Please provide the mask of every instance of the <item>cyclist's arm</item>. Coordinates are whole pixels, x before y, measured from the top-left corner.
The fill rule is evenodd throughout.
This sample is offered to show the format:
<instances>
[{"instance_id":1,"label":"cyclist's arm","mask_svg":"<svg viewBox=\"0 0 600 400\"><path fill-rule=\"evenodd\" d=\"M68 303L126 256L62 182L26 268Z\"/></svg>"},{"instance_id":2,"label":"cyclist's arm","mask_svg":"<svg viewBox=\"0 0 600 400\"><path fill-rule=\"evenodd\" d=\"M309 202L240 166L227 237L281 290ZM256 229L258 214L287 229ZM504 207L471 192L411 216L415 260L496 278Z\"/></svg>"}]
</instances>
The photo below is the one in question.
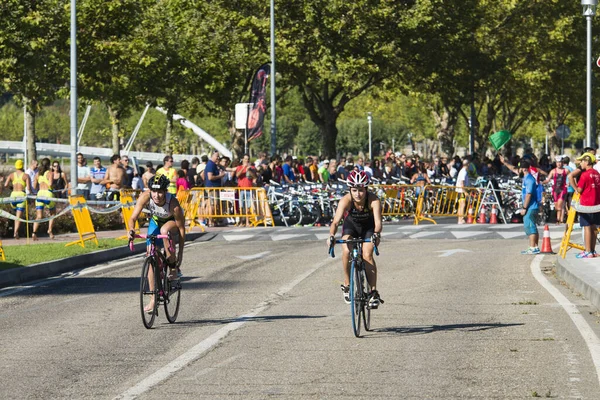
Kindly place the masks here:
<instances>
[{"instance_id":1,"label":"cyclist's arm","mask_svg":"<svg viewBox=\"0 0 600 400\"><path fill-rule=\"evenodd\" d=\"M373 210L374 222L375 222L374 233L379 234L381 233L382 229L381 203L380 198L376 198L371 201L371 209Z\"/></svg>"},{"instance_id":2,"label":"cyclist's arm","mask_svg":"<svg viewBox=\"0 0 600 400\"><path fill-rule=\"evenodd\" d=\"M144 207L148 202L150 197L150 191L146 191L141 194L137 200L134 209L128 222L128 226L132 228L135 227L135 223L137 219L142 211ZM129 231L128 234L131 236Z\"/></svg>"},{"instance_id":3,"label":"cyclist's arm","mask_svg":"<svg viewBox=\"0 0 600 400\"><path fill-rule=\"evenodd\" d=\"M330 236L335 236L337 232L338 226L343 217L345 212L349 208L350 200L351 202L350 193L342 198L338 204L335 215L332 222L330 226Z\"/></svg>"},{"instance_id":4,"label":"cyclist's arm","mask_svg":"<svg viewBox=\"0 0 600 400\"><path fill-rule=\"evenodd\" d=\"M177 199L173 199L176 200L172 203L173 213L178 231L179 231L179 243L178 250L177 263L178 267L181 265L182 259L185 240L185 219L183 211Z\"/></svg>"}]
</instances>

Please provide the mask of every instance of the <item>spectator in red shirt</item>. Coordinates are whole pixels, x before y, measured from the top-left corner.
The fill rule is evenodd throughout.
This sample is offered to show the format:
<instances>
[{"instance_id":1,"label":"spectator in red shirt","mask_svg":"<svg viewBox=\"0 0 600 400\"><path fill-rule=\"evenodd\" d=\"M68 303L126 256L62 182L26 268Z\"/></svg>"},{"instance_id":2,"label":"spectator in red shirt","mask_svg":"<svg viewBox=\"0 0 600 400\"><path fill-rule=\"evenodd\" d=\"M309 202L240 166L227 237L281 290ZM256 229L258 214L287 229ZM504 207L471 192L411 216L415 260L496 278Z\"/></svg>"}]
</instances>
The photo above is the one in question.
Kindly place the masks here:
<instances>
[{"instance_id":1,"label":"spectator in red shirt","mask_svg":"<svg viewBox=\"0 0 600 400\"><path fill-rule=\"evenodd\" d=\"M580 162L580 169L583 170L576 185L573 174L569 174L569 181L571 185L580 195L580 206L596 206L600 205L600 173L593 168L596 161L594 154L588 152L577 158ZM585 251L577 255L576 258L593 258L597 256L595 249L597 237L596 227L600 224L600 213L596 212L592 213L579 212L579 218L580 224L584 230L584 241Z\"/></svg>"},{"instance_id":2,"label":"spectator in red shirt","mask_svg":"<svg viewBox=\"0 0 600 400\"><path fill-rule=\"evenodd\" d=\"M235 174L237 178L238 187L243 188L250 188L253 186L250 171L249 155L245 154L242 160L242 164L237 167L235 171ZM248 217L249 211L252 207L252 190L239 190L239 204L240 212L246 215L246 221L245 225L250 226ZM241 226L241 220L239 224Z\"/></svg>"}]
</instances>

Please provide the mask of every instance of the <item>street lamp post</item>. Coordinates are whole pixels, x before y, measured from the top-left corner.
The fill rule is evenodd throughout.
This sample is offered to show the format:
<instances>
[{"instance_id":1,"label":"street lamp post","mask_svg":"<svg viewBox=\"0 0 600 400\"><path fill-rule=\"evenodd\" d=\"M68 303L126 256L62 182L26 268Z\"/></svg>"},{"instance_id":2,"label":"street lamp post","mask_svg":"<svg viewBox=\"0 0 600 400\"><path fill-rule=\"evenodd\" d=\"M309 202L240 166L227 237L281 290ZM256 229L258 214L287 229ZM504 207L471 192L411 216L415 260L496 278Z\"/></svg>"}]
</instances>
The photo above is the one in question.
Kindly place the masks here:
<instances>
[{"instance_id":1,"label":"street lamp post","mask_svg":"<svg viewBox=\"0 0 600 400\"><path fill-rule=\"evenodd\" d=\"M367 114L368 125L369 139L369 160L372 160L372 114L373 113L369 112Z\"/></svg>"},{"instance_id":2,"label":"street lamp post","mask_svg":"<svg viewBox=\"0 0 600 400\"><path fill-rule=\"evenodd\" d=\"M592 147L591 123L592 117L592 106L591 102L592 94L592 18L595 16L598 0L581 0L581 4L583 7L583 14L586 18L587 26L587 53L586 60L587 68L586 91L586 147Z\"/></svg>"},{"instance_id":3,"label":"street lamp post","mask_svg":"<svg viewBox=\"0 0 600 400\"><path fill-rule=\"evenodd\" d=\"M277 151L276 147L276 85L275 53L275 19L274 0L270 0L270 47L271 69L271 83L270 87L271 91L271 140L271 155L275 155Z\"/></svg>"},{"instance_id":4,"label":"street lamp post","mask_svg":"<svg viewBox=\"0 0 600 400\"><path fill-rule=\"evenodd\" d=\"M76 159L77 147L77 107L78 103L77 88L77 49L76 34L77 30L76 7L76 0L71 0L71 11L70 20L71 24L70 29L70 87L70 131L71 153L70 155L71 187L70 195L75 195L78 182L78 167Z\"/></svg>"}]
</instances>

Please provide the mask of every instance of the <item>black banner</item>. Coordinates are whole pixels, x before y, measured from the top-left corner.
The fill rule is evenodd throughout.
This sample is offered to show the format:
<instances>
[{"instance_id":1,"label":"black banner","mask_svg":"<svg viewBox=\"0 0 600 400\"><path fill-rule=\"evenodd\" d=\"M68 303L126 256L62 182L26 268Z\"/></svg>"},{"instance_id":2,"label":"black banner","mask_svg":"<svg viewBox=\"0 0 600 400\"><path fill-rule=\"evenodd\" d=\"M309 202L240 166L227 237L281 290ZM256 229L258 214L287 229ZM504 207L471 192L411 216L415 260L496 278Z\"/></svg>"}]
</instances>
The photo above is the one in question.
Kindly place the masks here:
<instances>
[{"instance_id":1,"label":"black banner","mask_svg":"<svg viewBox=\"0 0 600 400\"><path fill-rule=\"evenodd\" d=\"M263 124L266 111L266 86L267 80L270 74L270 64L266 63L259 67L252 81L250 97L251 108L248 113L247 122L248 135L246 140L250 141L259 137L263 134Z\"/></svg>"}]
</instances>

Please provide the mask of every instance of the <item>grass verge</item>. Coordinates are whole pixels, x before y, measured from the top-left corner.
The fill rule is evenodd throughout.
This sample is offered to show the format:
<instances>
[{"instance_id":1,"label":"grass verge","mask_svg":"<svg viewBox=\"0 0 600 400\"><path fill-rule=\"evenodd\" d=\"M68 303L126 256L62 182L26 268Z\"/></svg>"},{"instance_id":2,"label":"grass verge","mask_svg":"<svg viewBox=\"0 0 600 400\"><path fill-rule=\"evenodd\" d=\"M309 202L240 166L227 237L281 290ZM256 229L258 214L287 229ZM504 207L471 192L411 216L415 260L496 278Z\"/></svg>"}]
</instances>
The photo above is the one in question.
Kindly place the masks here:
<instances>
[{"instance_id":1,"label":"grass verge","mask_svg":"<svg viewBox=\"0 0 600 400\"><path fill-rule=\"evenodd\" d=\"M96 251L125 246L127 245L127 241L114 239L98 239L99 245L87 241L84 249L78 245L66 247L64 242L60 243L49 243L30 245L19 245L5 246L4 249L6 257L6 261L0 263L0 270L4 270L13 268L26 266L43 262L51 261Z\"/></svg>"}]
</instances>

